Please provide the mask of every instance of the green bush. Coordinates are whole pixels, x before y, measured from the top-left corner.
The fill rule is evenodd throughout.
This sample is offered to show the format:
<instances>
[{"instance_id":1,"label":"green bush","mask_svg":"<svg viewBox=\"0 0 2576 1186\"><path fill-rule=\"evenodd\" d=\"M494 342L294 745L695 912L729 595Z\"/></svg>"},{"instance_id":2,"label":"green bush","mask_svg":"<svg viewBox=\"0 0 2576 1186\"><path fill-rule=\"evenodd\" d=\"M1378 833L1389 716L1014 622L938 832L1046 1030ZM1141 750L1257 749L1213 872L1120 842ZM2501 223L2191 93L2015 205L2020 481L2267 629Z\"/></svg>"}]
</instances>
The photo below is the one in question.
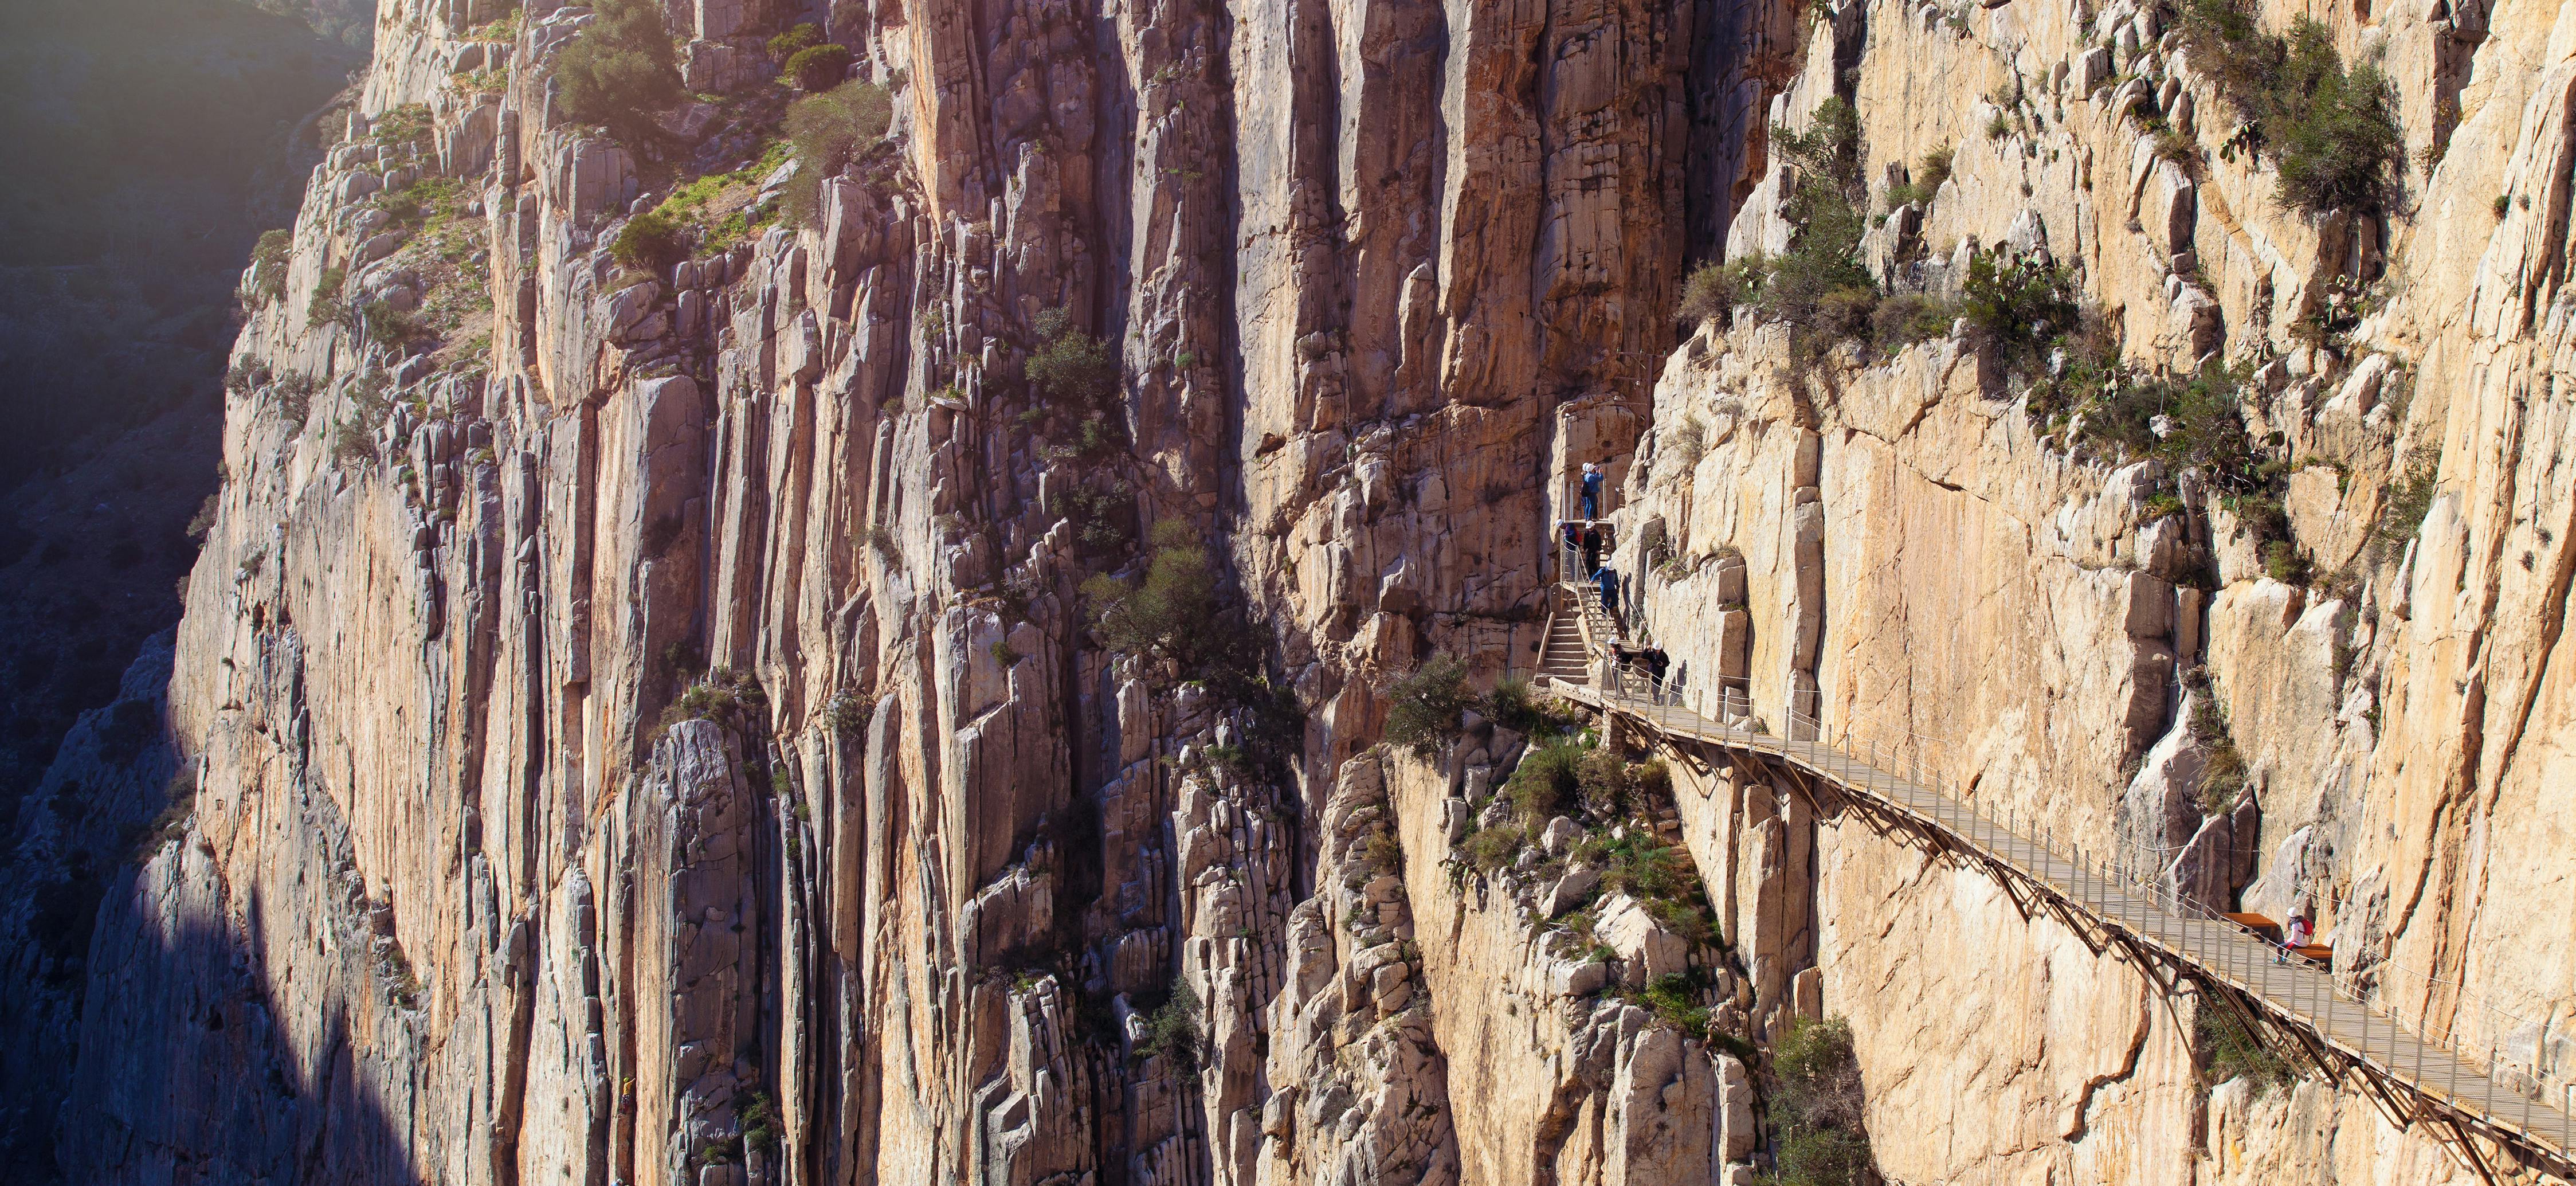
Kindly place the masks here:
<instances>
[{"instance_id":1,"label":"green bush","mask_svg":"<svg viewBox=\"0 0 2576 1186\"><path fill-rule=\"evenodd\" d=\"M1501 790L1517 817L1529 825L1541 825L1570 808L1582 793L1579 771L1585 748L1578 743L1562 740L1533 746L1523 756Z\"/></svg>"},{"instance_id":2,"label":"green bush","mask_svg":"<svg viewBox=\"0 0 2576 1186\"><path fill-rule=\"evenodd\" d=\"M781 81L807 92L824 92L846 80L854 58L850 50L840 45L827 43L810 46L796 52L787 59Z\"/></svg>"},{"instance_id":3,"label":"green bush","mask_svg":"<svg viewBox=\"0 0 2576 1186\"><path fill-rule=\"evenodd\" d=\"M598 0L594 19L558 57L555 75L565 112L577 121L602 126L620 141L635 146L655 145L665 137L652 116L679 103L684 96L671 37L665 27L659 5L648 0Z\"/></svg>"},{"instance_id":4,"label":"green bush","mask_svg":"<svg viewBox=\"0 0 2576 1186\"><path fill-rule=\"evenodd\" d=\"M333 266L325 269L318 279L306 310L308 328L317 329L342 321L347 316L347 309L342 293L347 277L345 266Z\"/></svg>"},{"instance_id":5,"label":"green bush","mask_svg":"<svg viewBox=\"0 0 2576 1186\"><path fill-rule=\"evenodd\" d=\"M2232 737L2227 718L2205 670L2195 667L2182 672L2183 683L2194 692L2192 713L2187 723L2194 741L2202 750L2205 758L2196 788L2205 814L2215 816L2232 810L2247 780L2248 768Z\"/></svg>"},{"instance_id":6,"label":"green bush","mask_svg":"<svg viewBox=\"0 0 2576 1186\"><path fill-rule=\"evenodd\" d=\"M694 683L665 708L651 737L656 740L672 726L687 720L712 720L731 726L752 724L755 711L767 703L765 692L750 674L723 667L709 670L705 678Z\"/></svg>"},{"instance_id":7,"label":"green bush","mask_svg":"<svg viewBox=\"0 0 2576 1186\"><path fill-rule=\"evenodd\" d=\"M1168 1057L1183 1077L1197 1072L1201 1041L1198 999L1185 982L1175 980L1169 998L1148 1012L1145 1026L1146 1036L1137 1048L1139 1055Z\"/></svg>"},{"instance_id":8,"label":"green bush","mask_svg":"<svg viewBox=\"0 0 2576 1186\"><path fill-rule=\"evenodd\" d=\"M681 223L657 208L629 219L612 242L611 255L620 263L630 268L657 275L668 272L673 265L687 258L689 252Z\"/></svg>"},{"instance_id":9,"label":"green bush","mask_svg":"<svg viewBox=\"0 0 2576 1186\"><path fill-rule=\"evenodd\" d=\"M1960 313L1956 303L1923 294L1900 293L1891 295L1879 302L1872 316L1872 340L1881 351L1892 352L1917 343L1947 336Z\"/></svg>"},{"instance_id":10,"label":"green bush","mask_svg":"<svg viewBox=\"0 0 2576 1186\"><path fill-rule=\"evenodd\" d=\"M2405 474L2390 484L2379 515L2373 526L2373 537L2387 544L2401 545L2418 534L2432 503L2437 484L2439 457L2438 450L2424 450L2410 456Z\"/></svg>"},{"instance_id":11,"label":"green bush","mask_svg":"<svg viewBox=\"0 0 2576 1186\"><path fill-rule=\"evenodd\" d=\"M360 321L365 326L367 341L390 350L401 350L416 342L432 336L432 330L414 315L394 308L382 301L368 301L360 308Z\"/></svg>"},{"instance_id":12,"label":"green bush","mask_svg":"<svg viewBox=\"0 0 2576 1186\"><path fill-rule=\"evenodd\" d=\"M796 101L788 108L783 128L799 165L784 193L787 217L796 226L814 226L819 218L821 181L840 172L883 139L892 121L892 99L886 89L866 82L852 81Z\"/></svg>"},{"instance_id":13,"label":"green bush","mask_svg":"<svg viewBox=\"0 0 2576 1186\"><path fill-rule=\"evenodd\" d=\"M2272 580L2291 585L2305 585L2310 580L2312 565L2290 540L2271 540L2264 545L2263 556L2266 573Z\"/></svg>"},{"instance_id":14,"label":"green bush","mask_svg":"<svg viewBox=\"0 0 2576 1186\"><path fill-rule=\"evenodd\" d=\"M1622 892L1639 901L1661 924L1695 943L1707 937L1706 919L1697 915L1697 902L1703 892L1688 854L1651 836L1634 833L1602 845L1597 851L1606 863L1601 884L1606 891Z\"/></svg>"},{"instance_id":15,"label":"green bush","mask_svg":"<svg viewBox=\"0 0 2576 1186\"><path fill-rule=\"evenodd\" d=\"M1781 1088L1772 1098L1772 1116L1791 1137L1818 1132L1840 1132L1860 1141L1861 1163L1868 1163L1868 1140L1860 1136L1860 1061L1852 1053L1852 1026L1838 1018L1798 1018L1772 1052L1772 1076ZM1815 1178L1819 1181L1838 1181L1834 1178Z\"/></svg>"},{"instance_id":16,"label":"green bush","mask_svg":"<svg viewBox=\"0 0 2576 1186\"><path fill-rule=\"evenodd\" d=\"M1791 228L1788 250L1777 260L1749 258L1728 266L1736 270L1713 280L1715 295L1730 296L1738 311L1748 310L1761 322L1783 322L1790 326L1794 358L1803 366L1838 341L1867 341L1880 292L1860 260L1858 249L1865 230L1857 116L1849 104L1837 96L1821 104L1806 132L1773 127L1773 144L1793 173L1792 189L1781 213Z\"/></svg>"},{"instance_id":17,"label":"green bush","mask_svg":"<svg viewBox=\"0 0 2576 1186\"><path fill-rule=\"evenodd\" d=\"M1528 680L1506 676L1481 700L1480 710L1499 726L1535 739L1543 739L1563 734L1571 730L1575 723L1571 717L1550 703L1533 697Z\"/></svg>"},{"instance_id":18,"label":"green bush","mask_svg":"<svg viewBox=\"0 0 2576 1186\"><path fill-rule=\"evenodd\" d=\"M1612 820L1625 817L1634 805L1635 780L1630 773L1628 764L1621 756L1606 749L1597 748L1585 752L1577 763L1576 774L1580 806L1589 817L1598 820Z\"/></svg>"},{"instance_id":19,"label":"green bush","mask_svg":"<svg viewBox=\"0 0 2576 1186\"><path fill-rule=\"evenodd\" d=\"M1506 824L1493 827L1481 828L1469 834L1461 844L1467 863L1481 872L1490 874L1508 865L1526 844L1526 831L1518 825Z\"/></svg>"},{"instance_id":20,"label":"green bush","mask_svg":"<svg viewBox=\"0 0 2576 1186\"><path fill-rule=\"evenodd\" d=\"M783 64L800 52L822 43L822 31L819 25L809 22L797 24L789 30L771 37L766 45L769 57Z\"/></svg>"},{"instance_id":21,"label":"green bush","mask_svg":"<svg viewBox=\"0 0 2576 1186\"><path fill-rule=\"evenodd\" d=\"M1801 174L1821 179L1832 188L1846 194L1857 186L1860 180L1859 125L1856 109L1838 96L1826 99L1818 108L1807 130L1800 132L1776 125L1771 132L1775 147L1787 163Z\"/></svg>"},{"instance_id":22,"label":"green bush","mask_svg":"<svg viewBox=\"0 0 2576 1186\"><path fill-rule=\"evenodd\" d=\"M279 229L264 232L257 241L251 258L257 272L255 296L262 303L273 302L284 298L287 271L292 249L292 235L290 231Z\"/></svg>"},{"instance_id":23,"label":"green bush","mask_svg":"<svg viewBox=\"0 0 2576 1186\"><path fill-rule=\"evenodd\" d=\"M2379 212L2390 202L2404 167L2403 136L2396 119L2394 90L2383 73L2371 63L2346 71L2327 28L2305 16L2294 22L2287 38L2265 33L2237 0L2186 0L2180 25L2183 44L2195 68L2212 77L2240 117L2242 128L2235 143L2273 156L2280 172L2280 196L2285 203L2310 212L2340 210Z\"/></svg>"},{"instance_id":24,"label":"green bush","mask_svg":"<svg viewBox=\"0 0 2576 1186\"><path fill-rule=\"evenodd\" d=\"M751 1149L766 1152L774 1148L777 1142L776 1117L766 1093L753 1091L748 1094L748 1101L739 1114L744 1144Z\"/></svg>"},{"instance_id":25,"label":"green bush","mask_svg":"<svg viewBox=\"0 0 2576 1186\"><path fill-rule=\"evenodd\" d=\"M1888 204L1891 209L1909 204L1929 205L1938 190L1953 174L1955 155L1953 147L1946 146L1927 153L1916 167L1907 183L1891 187L1888 196Z\"/></svg>"},{"instance_id":26,"label":"green bush","mask_svg":"<svg viewBox=\"0 0 2576 1186\"><path fill-rule=\"evenodd\" d=\"M280 417L288 423L300 428L309 414L311 398L317 386L311 376L298 372L292 372L278 378L272 389Z\"/></svg>"},{"instance_id":27,"label":"green bush","mask_svg":"<svg viewBox=\"0 0 2576 1186\"><path fill-rule=\"evenodd\" d=\"M1073 328L1070 315L1060 308L1040 313L1034 325L1040 344L1025 364L1025 376L1047 406L1079 419L1109 411L1116 405L1122 371L1104 342Z\"/></svg>"},{"instance_id":28,"label":"green bush","mask_svg":"<svg viewBox=\"0 0 2576 1186\"><path fill-rule=\"evenodd\" d=\"M2026 378L2038 374L2058 340L2077 328L2081 314L2072 280L2061 266L2032 257L2012 257L2000 248L1975 253L1963 283L1959 312L1995 349L2007 372Z\"/></svg>"},{"instance_id":29,"label":"green bush","mask_svg":"<svg viewBox=\"0 0 2576 1186\"><path fill-rule=\"evenodd\" d=\"M1870 1145L1863 1136L1838 1130L1800 1131L1784 1138L1777 1154L1779 1181L1785 1186L1861 1186L1872 1181Z\"/></svg>"},{"instance_id":30,"label":"green bush","mask_svg":"<svg viewBox=\"0 0 2576 1186\"><path fill-rule=\"evenodd\" d=\"M2204 997L2194 1017L2194 1052L2201 1067L2205 1087L2241 1078L2250 1080L2257 1095L2292 1083L2299 1077L2295 1066L2265 1045L2229 1010L2216 1001Z\"/></svg>"},{"instance_id":31,"label":"green bush","mask_svg":"<svg viewBox=\"0 0 2576 1186\"><path fill-rule=\"evenodd\" d=\"M433 122L427 104L411 103L389 109L379 114L371 121L369 138L374 145L387 148L427 148L432 140Z\"/></svg>"},{"instance_id":32,"label":"green bush","mask_svg":"<svg viewBox=\"0 0 2576 1186\"><path fill-rule=\"evenodd\" d=\"M1462 731L1462 713L1476 702L1466 685L1464 665L1448 655L1437 655L1392 686L1385 735L1390 742L1424 759L1434 758L1457 740Z\"/></svg>"},{"instance_id":33,"label":"green bush","mask_svg":"<svg viewBox=\"0 0 2576 1186\"><path fill-rule=\"evenodd\" d=\"M2283 462L2248 432L2242 409L2245 390L2251 381L2250 368L2213 365L2186 379L2132 374L2109 360L2079 355L2067 378L2034 391L2033 413L2053 416L2085 415L2083 437L2130 457L2158 457L2176 469L2196 469L2215 491L2238 501L2240 518L2252 518L2260 538L2277 538L2283 526L2258 506L2249 514L2242 504L2270 499L2284 470ZM2165 418L2168 430L2161 436L2154 429L2159 415Z\"/></svg>"},{"instance_id":34,"label":"green bush","mask_svg":"<svg viewBox=\"0 0 2576 1186\"><path fill-rule=\"evenodd\" d=\"M1197 543L1191 527L1180 519L1156 522L1151 534L1153 552L1142 582L1132 583L1104 574L1094 575L1081 588L1091 607L1093 629L1107 648L1122 654L1175 661L1186 672L1192 671L1219 646L1215 579L1208 553Z\"/></svg>"},{"instance_id":35,"label":"green bush","mask_svg":"<svg viewBox=\"0 0 2576 1186\"><path fill-rule=\"evenodd\" d=\"M1682 304L1673 311L1687 325L1724 325L1741 298L1741 268L1723 263L1704 263L1696 268L1690 268L1690 276L1682 279Z\"/></svg>"},{"instance_id":36,"label":"green bush","mask_svg":"<svg viewBox=\"0 0 2576 1186\"><path fill-rule=\"evenodd\" d=\"M1652 979L1640 996L1640 1001L1655 1012L1660 1019L1694 1037L1705 1036L1711 1011L1699 1003L1699 983L1694 976L1684 973L1668 973Z\"/></svg>"}]
</instances>

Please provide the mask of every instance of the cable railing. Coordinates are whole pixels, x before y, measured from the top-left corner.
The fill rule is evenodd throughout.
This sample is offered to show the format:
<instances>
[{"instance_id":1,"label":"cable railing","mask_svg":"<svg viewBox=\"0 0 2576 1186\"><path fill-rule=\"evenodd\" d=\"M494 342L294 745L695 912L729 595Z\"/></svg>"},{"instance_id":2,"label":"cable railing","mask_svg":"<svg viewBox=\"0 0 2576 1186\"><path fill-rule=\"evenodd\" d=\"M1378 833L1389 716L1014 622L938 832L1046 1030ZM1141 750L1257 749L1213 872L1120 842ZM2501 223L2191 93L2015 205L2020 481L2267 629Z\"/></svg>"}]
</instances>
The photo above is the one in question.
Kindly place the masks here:
<instances>
[{"instance_id":1,"label":"cable railing","mask_svg":"<svg viewBox=\"0 0 2576 1186\"><path fill-rule=\"evenodd\" d=\"M2529 1033L2536 1054L2543 1031L2530 1020L2449 978L2432 976L2356 949L2314 960L2184 890L2177 870L2192 846L2101 840L2066 828L2054 814L2025 815L2008 802L1999 812L1980 809L1930 755L1953 748L1947 739L1905 731L1899 740L1855 733L1848 722L1830 724L1793 707L1781 716L1785 736L1772 736L1744 688L1713 688L1718 721L1679 706L1673 689L1651 685L1613 663L1584 691L1656 728L1693 733L1723 745L1775 752L1947 834L2029 882L2045 886L2130 942L2150 945L2305 1027L2348 1064L2339 1070L2313 1050L2309 1059L2338 1077L2357 1067L2390 1077L2496 1134L2515 1135L2566 1170L2576 1170L2576 1084L2557 1084L2547 1097L2537 1069L2507 1056L2500 1046L2510 1034ZM2408 1000L2416 1004L2411 1020L2397 1007ZM2473 1149L2460 1146L2482 1172Z\"/></svg>"}]
</instances>

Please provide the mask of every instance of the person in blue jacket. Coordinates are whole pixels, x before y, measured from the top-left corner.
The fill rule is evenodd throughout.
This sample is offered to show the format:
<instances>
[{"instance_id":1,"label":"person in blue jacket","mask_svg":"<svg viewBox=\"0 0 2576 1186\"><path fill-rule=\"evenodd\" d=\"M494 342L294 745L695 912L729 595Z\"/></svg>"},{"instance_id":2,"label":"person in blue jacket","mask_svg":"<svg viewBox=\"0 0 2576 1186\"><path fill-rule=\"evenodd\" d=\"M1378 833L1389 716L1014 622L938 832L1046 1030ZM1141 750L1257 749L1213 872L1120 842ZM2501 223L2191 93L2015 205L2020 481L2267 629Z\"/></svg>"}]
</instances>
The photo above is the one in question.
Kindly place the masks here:
<instances>
[{"instance_id":1,"label":"person in blue jacket","mask_svg":"<svg viewBox=\"0 0 2576 1186\"><path fill-rule=\"evenodd\" d=\"M1580 500L1583 520L1593 520L1599 518L1599 514L1604 477L1604 467L1591 462L1584 462L1582 468Z\"/></svg>"}]
</instances>

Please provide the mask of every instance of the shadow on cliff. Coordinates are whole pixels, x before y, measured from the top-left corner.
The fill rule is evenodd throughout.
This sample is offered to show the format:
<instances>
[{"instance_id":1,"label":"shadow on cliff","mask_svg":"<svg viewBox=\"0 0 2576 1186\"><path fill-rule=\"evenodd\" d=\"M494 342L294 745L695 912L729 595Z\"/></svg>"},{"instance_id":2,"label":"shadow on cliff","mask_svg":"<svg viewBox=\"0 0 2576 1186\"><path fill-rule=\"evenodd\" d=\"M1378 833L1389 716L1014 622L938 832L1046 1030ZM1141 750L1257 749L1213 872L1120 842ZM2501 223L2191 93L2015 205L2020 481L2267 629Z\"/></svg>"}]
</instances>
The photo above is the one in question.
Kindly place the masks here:
<instances>
[{"instance_id":1,"label":"shadow on cliff","mask_svg":"<svg viewBox=\"0 0 2576 1186\"><path fill-rule=\"evenodd\" d=\"M218 910L213 863L191 834L120 879L100 908L76 1040L58 1098L51 1159L17 1162L52 1171L47 1181L189 1183L378 1183L422 1180L404 1136L412 1126L393 1114L358 1061L386 1045L353 1038L342 1002L326 1000L301 1023L280 1014L290 996L263 969L262 905L255 891L244 902L242 930L226 924Z\"/></svg>"}]
</instances>

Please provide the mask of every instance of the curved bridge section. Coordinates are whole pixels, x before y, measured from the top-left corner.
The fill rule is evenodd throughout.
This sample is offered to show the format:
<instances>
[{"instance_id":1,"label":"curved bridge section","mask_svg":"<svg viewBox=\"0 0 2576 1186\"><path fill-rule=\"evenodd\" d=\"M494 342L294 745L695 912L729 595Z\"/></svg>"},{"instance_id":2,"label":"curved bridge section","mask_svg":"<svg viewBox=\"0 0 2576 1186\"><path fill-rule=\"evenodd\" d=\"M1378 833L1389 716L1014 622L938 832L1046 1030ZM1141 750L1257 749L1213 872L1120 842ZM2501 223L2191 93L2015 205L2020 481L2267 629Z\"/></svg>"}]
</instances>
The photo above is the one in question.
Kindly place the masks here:
<instances>
[{"instance_id":1,"label":"curved bridge section","mask_svg":"<svg viewBox=\"0 0 2576 1186\"><path fill-rule=\"evenodd\" d=\"M2467 1167L2499 1186L2516 1172L2494 1150L2563 1180L2576 1181L2576 1124L2565 1109L2534 1097L2530 1078L2491 1060L2486 1069L2368 1007L2369 974L2335 976L2326 964L2294 956L2225 916L2161 887L2153 868L2138 868L2018 820L1997 821L1968 806L1932 771L1844 736L1835 738L1802 716L1787 722L1790 738L1715 721L1675 705L1606 661L1618 629L1585 586L1563 586L1556 615L1571 620L1563 631L1552 621L1540 664L1539 689L1645 731L1686 757L1742 756L1785 770L1820 803L1854 807L1922 835L1937 848L1989 871L2025 913L2055 916L2097 951L2123 955L2169 995L2189 985L2205 1004L2227 1009L2271 1050L2373 1100L2397 1127L2419 1126L2445 1142Z\"/></svg>"}]
</instances>

